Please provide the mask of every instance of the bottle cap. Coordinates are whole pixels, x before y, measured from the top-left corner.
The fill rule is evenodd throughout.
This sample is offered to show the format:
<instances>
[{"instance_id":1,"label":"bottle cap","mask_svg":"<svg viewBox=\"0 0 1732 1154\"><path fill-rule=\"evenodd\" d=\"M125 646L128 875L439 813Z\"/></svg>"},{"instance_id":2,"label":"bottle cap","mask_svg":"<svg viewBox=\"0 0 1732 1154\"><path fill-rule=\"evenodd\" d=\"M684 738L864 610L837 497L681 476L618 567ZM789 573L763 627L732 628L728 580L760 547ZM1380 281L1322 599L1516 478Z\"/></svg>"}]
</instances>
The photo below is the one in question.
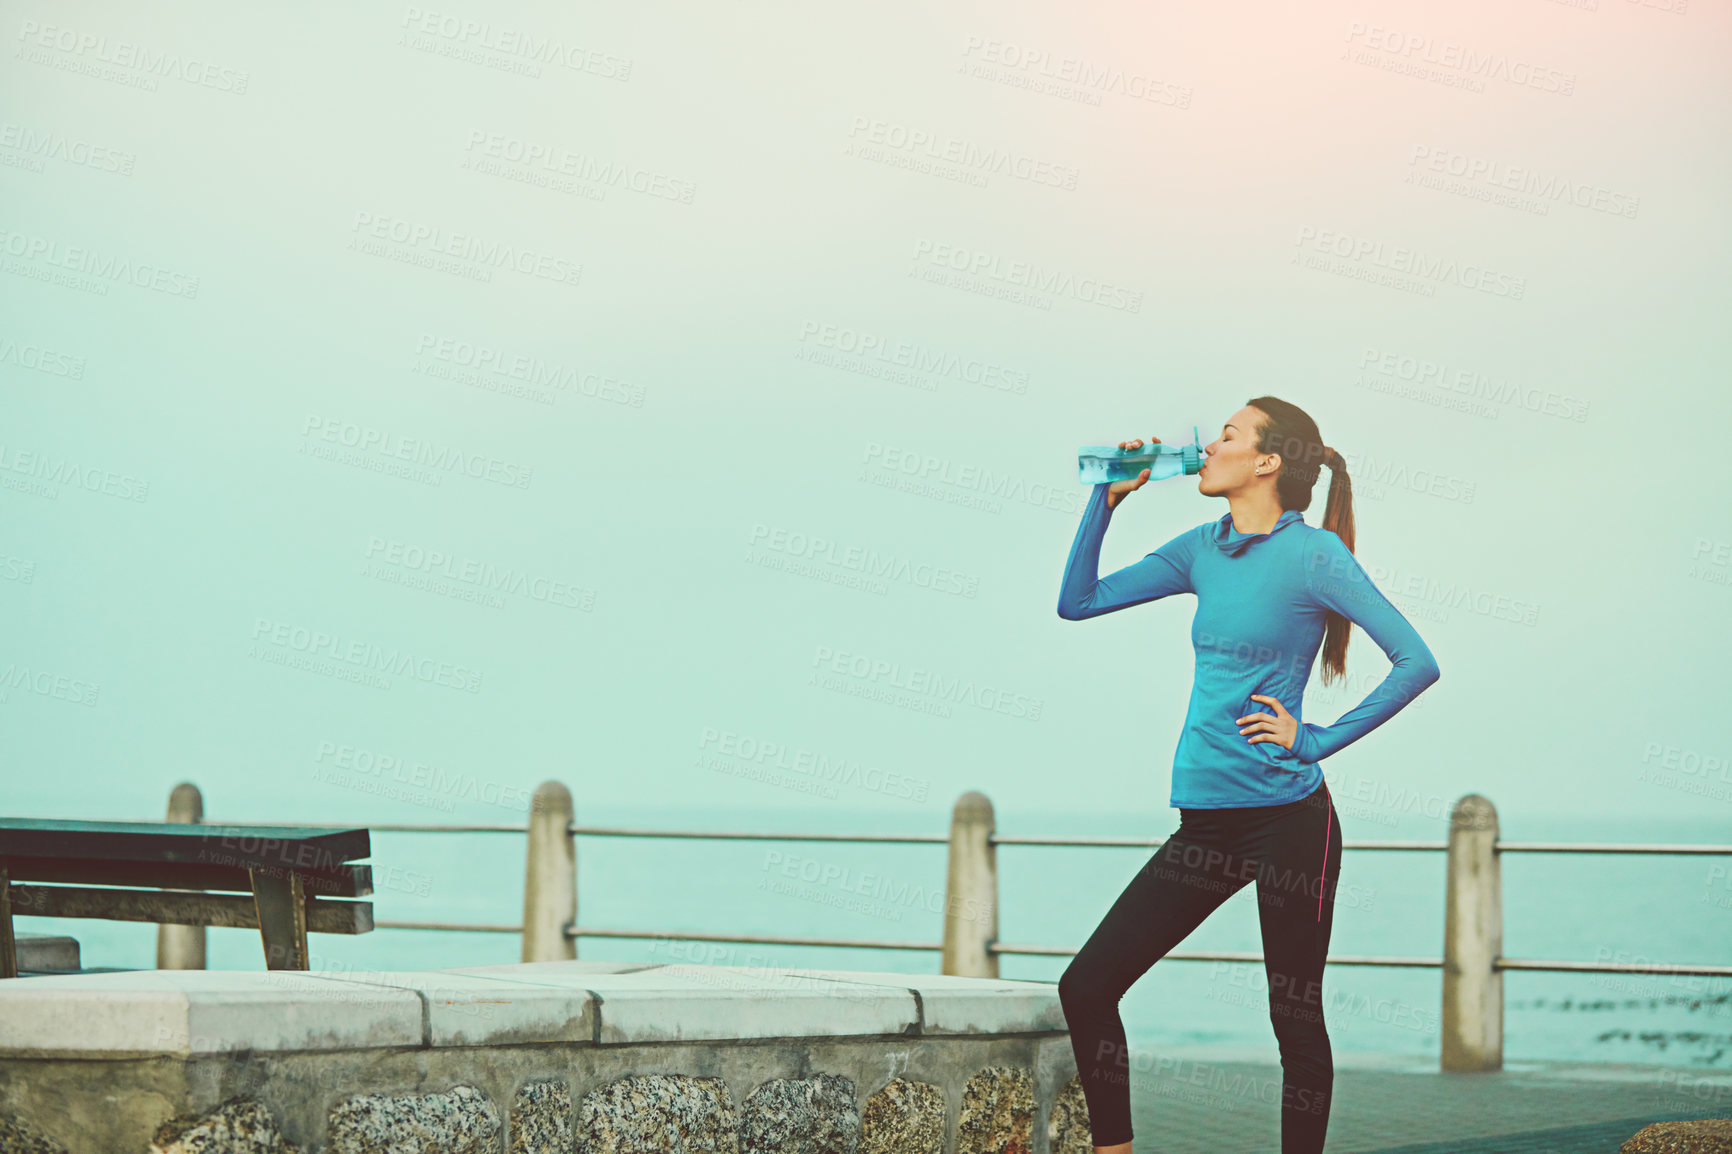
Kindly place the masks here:
<instances>
[{"instance_id":1,"label":"bottle cap","mask_svg":"<svg viewBox=\"0 0 1732 1154\"><path fill-rule=\"evenodd\" d=\"M1182 452L1183 471L1185 475L1193 475L1199 473L1202 466L1202 450L1200 444L1200 435L1197 427L1193 425L1193 443L1183 447Z\"/></svg>"}]
</instances>

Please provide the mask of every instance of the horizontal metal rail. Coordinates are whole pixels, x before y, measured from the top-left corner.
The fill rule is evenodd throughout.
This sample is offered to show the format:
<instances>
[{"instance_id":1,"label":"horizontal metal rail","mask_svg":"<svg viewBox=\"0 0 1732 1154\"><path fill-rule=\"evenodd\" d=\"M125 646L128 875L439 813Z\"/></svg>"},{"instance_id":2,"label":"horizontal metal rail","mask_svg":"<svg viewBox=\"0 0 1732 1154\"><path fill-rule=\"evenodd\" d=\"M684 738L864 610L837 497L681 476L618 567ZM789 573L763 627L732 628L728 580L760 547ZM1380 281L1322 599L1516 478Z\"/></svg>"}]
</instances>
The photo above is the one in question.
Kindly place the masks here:
<instances>
[{"instance_id":1,"label":"horizontal metal rail","mask_svg":"<svg viewBox=\"0 0 1732 1154\"><path fill-rule=\"evenodd\" d=\"M446 930L454 931L504 933L521 933L524 927L520 925L432 922L410 921L388 921L374 920L374 929Z\"/></svg>"},{"instance_id":2,"label":"horizontal metal rail","mask_svg":"<svg viewBox=\"0 0 1732 1154\"><path fill-rule=\"evenodd\" d=\"M1512 842L1497 840L1493 847L1500 852L1553 852L1687 854L1732 854L1732 845L1711 845L1622 843L1566 843Z\"/></svg>"},{"instance_id":3,"label":"horizontal metal rail","mask_svg":"<svg viewBox=\"0 0 1732 1154\"><path fill-rule=\"evenodd\" d=\"M1677 974L1732 977L1732 966L1670 963L1597 963L1533 959L1519 959L1499 957L1493 963L1497 969L1583 972Z\"/></svg>"},{"instance_id":4,"label":"horizontal metal rail","mask_svg":"<svg viewBox=\"0 0 1732 1154\"><path fill-rule=\"evenodd\" d=\"M206 820L195 824L207 825L215 827L257 825L328 829L363 829L385 832L475 832L527 834L527 825L489 824L385 823L353 822L345 823L290 821L255 822Z\"/></svg>"},{"instance_id":5,"label":"horizontal metal rail","mask_svg":"<svg viewBox=\"0 0 1732 1154\"><path fill-rule=\"evenodd\" d=\"M573 835L664 838L854 842L948 844L948 836L932 834L834 834L772 831L754 832L676 830L572 825L567 830ZM1499 840L1493 846L1499 852L1684 854L1689 855L1732 854L1732 845L1699 844L1534 842ZM361 828L382 832L473 832L526 834L527 825L491 824L289 822L301 828L340 829ZM995 845L1032 845L1107 848L1158 848L1168 838L1066 837L1027 836L992 834L988 840ZM1447 850L1447 841L1342 840L1342 849L1441 852ZM207 825L278 825L282 822L206 821Z\"/></svg>"},{"instance_id":6,"label":"horizontal metal rail","mask_svg":"<svg viewBox=\"0 0 1732 1154\"><path fill-rule=\"evenodd\" d=\"M833 834L790 832L754 832L641 829L570 824L567 831L574 835L667 838L945 844L950 840L945 835L895 834ZM1571 843L1498 840L1493 847L1500 852L1650 853L1655 854L1732 854L1732 845L1694 845L1655 843ZM1064 837L1026 836L992 834L988 840L993 845L1033 845L1101 848L1158 848L1168 838ZM1422 851L1446 852L1447 841L1342 840L1342 850Z\"/></svg>"},{"instance_id":7,"label":"horizontal metal rail","mask_svg":"<svg viewBox=\"0 0 1732 1154\"><path fill-rule=\"evenodd\" d=\"M1410 957L1340 955L1326 957L1327 964L1342 965L1371 965L1403 967L1442 968L1442 959ZM1256 951L1173 951L1163 956L1163 960L1252 962L1264 962L1263 953ZM1009 955L1050 956L1073 956L1078 952L1078 948L994 943L990 948L990 952Z\"/></svg>"},{"instance_id":8,"label":"horizontal metal rail","mask_svg":"<svg viewBox=\"0 0 1732 1154\"><path fill-rule=\"evenodd\" d=\"M782 944L940 951L943 947L940 943L904 942L862 939L851 939L757 935L718 934L696 932L667 933L662 931L601 929L566 926L566 938L594 937L733 942L760 944Z\"/></svg>"},{"instance_id":9,"label":"horizontal metal rail","mask_svg":"<svg viewBox=\"0 0 1732 1154\"><path fill-rule=\"evenodd\" d=\"M1110 837L1088 838L1068 838L1037 836L1010 836L994 834L988 839L994 845L1034 845L1102 848L1155 848L1164 843L1168 838L1122 838ZM1447 842L1395 841L1357 841L1343 840L1340 845L1345 849L1442 851L1447 848Z\"/></svg>"},{"instance_id":10,"label":"horizontal metal rail","mask_svg":"<svg viewBox=\"0 0 1732 1154\"><path fill-rule=\"evenodd\" d=\"M945 835L917 834L896 835L798 833L800 832L745 832L634 829L611 827L581 826L573 823L568 826L568 832L575 835L635 837L666 837L677 838L806 841L829 841L875 843L925 843L947 845L950 839Z\"/></svg>"},{"instance_id":11,"label":"horizontal metal rail","mask_svg":"<svg viewBox=\"0 0 1732 1154\"><path fill-rule=\"evenodd\" d=\"M566 938L595 937L731 942L939 951L943 944L869 939L829 938L608 929L567 926ZM1670 963L1601 963L1543 959L1498 958L1493 963L1499 969L1532 971L1675 974L1732 977L1732 966ZM1442 958L1351 955L1332 955L1326 958L1326 964L1420 968L1442 968ZM1165 954L1163 959L1260 963L1266 959L1259 951L1176 951ZM994 954L1036 956L1075 956L1078 948L993 942L988 949Z\"/></svg>"},{"instance_id":12,"label":"horizontal metal rail","mask_svg":"<svg viewBox=\"0 0 1732 1154\"><path fill-rule=\"evenodd\" d=\"M1499 957L1492 962L1495 968L1505 970L1610 973L1645 973L1732 977L1732 966L1670 963L1601 963L1560 960ZM1441 968L1444 962L1439 958L1340 955L1331 955L1325 958L1328 965L1346 965ZM1253 951L1175 952L1165 954L1163 959L1202 961L1264 962L1264 954ZM995 943L990 950L995 953L1046 956L1074 956L1076 949L1067 947L1030 946Z\"/></svg>"}]
</instances>

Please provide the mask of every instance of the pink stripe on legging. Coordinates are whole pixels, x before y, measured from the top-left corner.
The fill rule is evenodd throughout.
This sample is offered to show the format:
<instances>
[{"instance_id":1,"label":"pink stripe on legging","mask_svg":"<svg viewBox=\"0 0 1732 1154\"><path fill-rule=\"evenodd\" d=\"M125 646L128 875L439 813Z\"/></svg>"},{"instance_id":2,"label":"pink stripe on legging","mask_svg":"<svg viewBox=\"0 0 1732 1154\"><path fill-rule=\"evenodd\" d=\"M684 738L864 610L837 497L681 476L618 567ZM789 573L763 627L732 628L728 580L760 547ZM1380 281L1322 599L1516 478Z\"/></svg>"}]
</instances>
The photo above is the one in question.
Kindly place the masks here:
<instances>
[{"instance_id":1,"label":"pink stripe on legging","mask_svg":"<svg viewBox=\"0 0 1732 1154\"><path fill-rule=\"evenodd\" d=\"M1326 880L1327 856L1330 832L1329 811L1325 809L1325 830L1326 834L1322 869L1320 873L1319 906L1316 920L1320 922L1322 898ZM1328 797L1327 784L1325 780L1323 785L1327 799Z\"/></svg>"}]
</instances>

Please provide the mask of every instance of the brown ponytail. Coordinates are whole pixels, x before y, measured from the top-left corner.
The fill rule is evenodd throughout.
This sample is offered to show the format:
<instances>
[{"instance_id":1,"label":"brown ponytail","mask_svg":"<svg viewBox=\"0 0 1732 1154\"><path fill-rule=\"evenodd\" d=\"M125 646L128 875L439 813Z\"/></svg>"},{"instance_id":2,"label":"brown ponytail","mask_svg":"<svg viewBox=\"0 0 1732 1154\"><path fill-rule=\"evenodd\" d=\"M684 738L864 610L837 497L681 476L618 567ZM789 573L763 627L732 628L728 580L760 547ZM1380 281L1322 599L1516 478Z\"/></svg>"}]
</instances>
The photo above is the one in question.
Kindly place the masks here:
<instances>
[{"instance_id":1,"label":"brown ponytail","mask_svg":"<svg viewBox=\"0 0 1732 1154\"><path fill-rule=\"evenodd\" d=\"M1282 508L1303 512L1309 508L1321 465L1329 467L1331 473L1321 528L1335 532L1350 552L1354 551L1355 535L1350 478L1341 455L1323 442L1314 420L1300 408L1273 396L1261 396L1245 402L1266 415L1257 431L1259 452L1280 454L1283 463L1276 477L1277 498ZM1345 658L1351 623L1346 617L1332 610L1327 613L1322 651L1322 679L1325 686L1345 675Z\"/></svg>"}]
</instances>

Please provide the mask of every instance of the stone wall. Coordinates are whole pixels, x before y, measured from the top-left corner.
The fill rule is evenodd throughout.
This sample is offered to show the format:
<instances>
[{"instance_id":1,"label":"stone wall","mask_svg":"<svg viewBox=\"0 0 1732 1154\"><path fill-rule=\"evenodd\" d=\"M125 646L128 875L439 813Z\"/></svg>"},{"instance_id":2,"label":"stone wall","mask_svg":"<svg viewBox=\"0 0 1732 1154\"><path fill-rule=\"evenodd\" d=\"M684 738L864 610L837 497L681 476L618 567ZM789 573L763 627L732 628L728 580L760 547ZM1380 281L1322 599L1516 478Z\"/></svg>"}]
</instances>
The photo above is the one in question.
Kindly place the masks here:
<instances>
[{"instance_id":1,"label":"stone wall","mask_svg":"<svg viewBox=\"0 0 1732 1154\"><path fill-rule=\"evenodd\" d=\"M1052 984L865 972L573 962L404 973L145 971L18 979L0 984L0 1154L495 1154L785 1151L794 1154L1089 1154L1091 1144L1068 1037Z\"/></svg>"}]
</instances>

